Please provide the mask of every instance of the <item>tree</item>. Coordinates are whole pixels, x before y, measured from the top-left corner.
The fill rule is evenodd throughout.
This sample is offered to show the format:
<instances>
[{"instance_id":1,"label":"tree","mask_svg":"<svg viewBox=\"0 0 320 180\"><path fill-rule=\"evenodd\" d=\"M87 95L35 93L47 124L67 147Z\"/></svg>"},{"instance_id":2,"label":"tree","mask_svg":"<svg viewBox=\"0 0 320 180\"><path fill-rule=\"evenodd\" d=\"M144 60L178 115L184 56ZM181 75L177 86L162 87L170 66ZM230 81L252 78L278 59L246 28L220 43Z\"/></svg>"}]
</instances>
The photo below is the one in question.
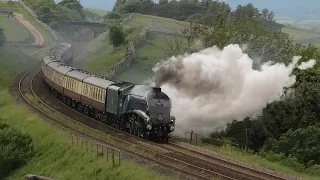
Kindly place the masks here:
<instances>
[{"instance_id":1,"label":"tree","mask_svg":"<svg viewBox=\"0 0 320 180\"><path fill-rule=\"evenodd\" d=\"M64 6L65 7L66 7L71 10L75 10L79 12L82 18L83 16L84 18L83 7L80 3L79 1L75 0L62 0L62 1L57 4Z\"/></svg>"},{"instance_id":2,"label":"tree","mask_svg":"<svg viewBox=\"0 0 320 180\"><path fill-rule=\"evenodd\" d=\"M0 27L0 46L1 46L6 42L6 38L3 31L5 30Z\"/></svg>"},{"instance_id":3,"label":"tree","mask_svg":"<svg viewBox=\"0 0 320 180\"><path fill-rule=\"evenodd\" d=\"M270 138L264 147L266 151L270 150L276 153L283 153L287 156L291 155L292 156L298 159L298 161L308 167L316 164L320 164L320 128L315 126L309 126L306 128L299 128L295 130L291 129L280 137L279 140L274 139Z\"/></svg>"},{"instance_id":4,"label":"tree","mask_svg":"<svg viewBox=\"0 0 320 180\"><path fill-rule=\"evenodd\" d=\"M168 4L168 0L159 0L159 4L161 5Z\"/></svg>"},{"instance_id":5,"label":"tree","mask_svg":"<svg viewBox=\"0 0 320 180\"><path fill-rule=\"evenodd\" d=\"M136 13L141 11L143 3L142 5L142 2L139 0L128 0L124 3L122 11L124 12L122 13Z\"/></svg>"},{"instance_id":6,"label":"tree","mask_svg":"<svg viewBox=\"0 0 320 180\"><path fill-rule=\"evenodd\" d=\"M117 0L113 8L113 11L117 11L118 8L126 2L126 0Z\"/></svg>"},{"instance_id":7,"label":"tree","mask_svg":"<svg viewBox=\"0 0 320 180\"><path fill-rule=\"evenodd\" d=\"M111 26L110 24L109 34L109 38L110 42L113 46L118 47L125 42L125 33L122 27L123 26L121 26L117 24L112 24Z\"/></svg>"},{"instance_id":8,"label":"tree","mask_svg":"<svg viewBox=\"0 0 320 180\"><path fill-rule=\"evenodd\" d=\"M0 123L0 179L2 179L8 175L11 172L22 166L24 164L34 155L34 146L32 142L32 140L30 136L26 134L22 134L22 133L12 128L7 125L3 124Z\"/></svg>"}]
</instances>

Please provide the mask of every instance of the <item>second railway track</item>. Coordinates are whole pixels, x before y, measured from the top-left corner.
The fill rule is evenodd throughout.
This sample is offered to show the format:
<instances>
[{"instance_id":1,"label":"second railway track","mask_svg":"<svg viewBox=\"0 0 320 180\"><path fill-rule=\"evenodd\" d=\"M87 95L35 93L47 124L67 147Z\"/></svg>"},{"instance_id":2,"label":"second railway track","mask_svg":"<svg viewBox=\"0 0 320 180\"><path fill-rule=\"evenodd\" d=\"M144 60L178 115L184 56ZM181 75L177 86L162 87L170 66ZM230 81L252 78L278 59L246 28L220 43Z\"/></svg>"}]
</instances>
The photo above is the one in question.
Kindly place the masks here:
<instances>
[{"instance_id":1,"label":"second railway track","mask_svg":"<svg viewBox=\"0 0 320 180\"><path fill-rule=\"evenodd\" d=\"M215 178L222 179L268 179L283 180L287 178L272 174L257 170L214 157L173 143L165 144L158 144L141 139L130 135L97 121L82 114L64 104L52 96L47 90L40 77L40 68L36 68L27 73L19 80L19 91L22 97L32 106L40 112L42 111L36 105L31 103L25 96L27 94L34 96L41 105L50 110L52 114L60 114L71 121L71 119L75 119L79 122L89 127L102 132L108 135L108 140L91 136L89 137L113 147L115 147L121 151L135 155L179 172L195 179L211 179ZM82 132L72 127L66 127L76 131ZM41 112L45 115L50 116L48 112ZM64 126L68 126L65 123Z\"/></svg>"}]
</instances>

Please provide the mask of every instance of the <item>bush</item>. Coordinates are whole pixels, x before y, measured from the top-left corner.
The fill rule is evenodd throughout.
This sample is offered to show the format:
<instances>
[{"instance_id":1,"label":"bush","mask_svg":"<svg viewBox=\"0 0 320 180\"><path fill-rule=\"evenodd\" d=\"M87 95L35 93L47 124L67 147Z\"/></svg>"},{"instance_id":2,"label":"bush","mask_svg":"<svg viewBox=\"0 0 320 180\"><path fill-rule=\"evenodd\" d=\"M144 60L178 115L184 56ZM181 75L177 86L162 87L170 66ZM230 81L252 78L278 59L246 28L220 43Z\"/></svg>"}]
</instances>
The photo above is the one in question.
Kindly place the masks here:
<instances>
[{"instance_id":1,"label":"bush","mask_svg":"<svg viewBox=\"0 0 320 180\"><path fill-rule=\"evenodd\" d=\"M265 156L266 159L272 162L279 162L287 158L286 157L284 154L274 154L270 152Z\"/></svg>"},{"instance_id":2,"label":"bush","mask_svg":"<svg viewBox=\"0 0 320 180\"><path fill-rule=\"evenodd\" d=\"M125 33L122 27L122 26L115 24L114 24L110 26L110 30L109 35L110 42L114 47L118 47L125 42Z\"/></svg>"},{"instance_id":3,"label":"bush","mask_svg":"<svg viewBox=\"0 0 320 180\"><path fill-rule=\"evenodd\" d=\"M104 17L106 19L120 19L122 17L119 13L115 12L111 12L107 13Z\"/></svg>"},{"instance_id":4,"label":"bush","mask_svg":"<svg viewBox=\"0 0 320 180\"><path fill-rule=\"evenodd\" d=\"M304 165L299 163L297 159L292 157L288 157L280 161L280 164L291 168L298 172L303 172L305 171L305 167Z\"/></svg>"},{"instance_id":5,"label":"bush","mask_svg":"<svg viewBox=\"0 0 320 180\"><path fill-rule=\"evenodd\" d=\"M316 165L312 166L307 169L307 173L313 176L315 176L320 177L320 165Z\"/></svg>"},{"instance_id":6,"label":"bush","mask_svg":"<svg viewBox=\"0 0 320 180\"><path fill-rule=\"evenodd\" d=\"M224 143L222 140L210 138L203 138L201 139L203 143L211 144L212 145L221 147Z\"/></svg>"},{"instance_id":7,"label":"bush","mask_svg":"<svg viewBox=\"0 0 320 180\"><path fill-rule=\"evenodd\" d=\"M20 132L12 128L5 124L0 124L0 180L8 175L13 171L21 167L22 166L33 156L34 152L34 147L32 142L32 138L28 135L27 134L23 134Z\"/></svg>"}]
</instances>

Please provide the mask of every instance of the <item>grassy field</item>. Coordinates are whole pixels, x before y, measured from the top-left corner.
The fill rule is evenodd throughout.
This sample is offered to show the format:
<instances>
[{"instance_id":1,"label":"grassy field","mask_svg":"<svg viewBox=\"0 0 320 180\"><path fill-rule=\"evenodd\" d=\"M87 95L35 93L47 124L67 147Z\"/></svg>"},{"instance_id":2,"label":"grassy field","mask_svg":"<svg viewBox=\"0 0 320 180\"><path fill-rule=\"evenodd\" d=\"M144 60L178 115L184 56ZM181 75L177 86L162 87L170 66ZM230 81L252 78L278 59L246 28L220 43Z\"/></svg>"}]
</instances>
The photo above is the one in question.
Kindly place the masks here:
<instances>
[{"instance_id":1,"label":"grassy field","mask_svg":"<svg viewBox=\"0 0 320 180\"><path fill-rule=\"evenodd\" d=\"M8 9L16 13L19 13L24 15L24 19L29 21L42 35L44 38L44 44L42 44L46 47L40 49L31 47L22 47L24 48L16 47L7 47L7 50L14 51L20 51L20 54L23 53L27 56L31 55L36 58L39 59L41 58L41 54L44 53L49 50L52 46L53 38L51 34L38 23L35 20L19 3L14 3L0 2L0 7L3 8ZM8 19L0 19L0 27L2 27L6 29L9 29L9 32L5 32L7 33L5 34L8 39L9 40L13 38L13 37L17 39L24 35L20 32L23 31L20 27L16 28L13 26L12 22L8 21ZM2 17L0 16L0 18L4 18Z\"/></svg>"},{"instance_id":2,"label":"grassy field","mask_svg":"<svg viewBox=\"0 0 320 180\"><path fill-rule=\"evenodd\" d=\"M110 67L121 60L124 56L126 51L126 46L122 46L118 48L115 48L109 43L108 32L105 32L92 42L90 44L88 47L88 54L87 61L81 64L86 70L98 73L104 75L106 75ZM127 39L129 42L139 35L142 29L147 26L159 30L164 29L172 31L179 31L187 27L187 23L185 22L164 18L159 17L149 16L139 14L135 14L129 21L127 21L123 24L124 28L133 30L128 34Z\"/></svg>"},{"instance_id":3,"label":"grassy field","mask_svg":"<svg viewBox=\"0 0 320 180\"><path fill-rule=\"evenodd\" d=\"M308 45L310 43L314 44L318 46L320 46L320 32L316 32L307 30L304 30L292 27L287 26L282 29L282 33L283 32L287 34L297 42L298 42L304 45Z\"/></svg>"},{"instance_id":4,"label":"grassy field","mask_svg":"<svg viewBox=\"0 0 320 180\"><path fill-rule=\"evenodd\" d=\"M15 2L11 3L4 2L0 2L0 6L1 8L8 9L16 13L19 13L24 15L24 19L28 21L41 33L45 40L44 43L44 45L46 45L50 44L53 40L53 38L51 34L38 23L34 20L34 19L29 13L29 12L24 9L20 4Z\"/></svg>"},{"instance_id":5,"label":"grassy field","mask_svg":"<svg viewBox=\"0 0 320 180\"><path fill-rule=\"evenodd\" d=\"M28 35L20 25L16 24L13 20L8 18L4 16L0 16L0 27L4 29L4 33L7 38L8 41L20 41L24 40L27 35Z\"/></svg>"},{"instance_id":6,"label":"grassy field","mask_svg":"<svg viewBox=\"0 0 320 180\"><path fill-rule=\"evenodd\" d=\"M168 179L161 176L151 169L146 167L141 167L134 163L122 160L120 167L113 167L110 160L107 162L106 158L97 157L95 153L88 152L84 149L78 148L71 142L71 138L66 133L59 129L54 127L33 113L28 111L25 106L16 104L8 91L8 87L11 83L13 78L17 73L31 65L30 64L38 61L28 57L29 62L26 66L22 59L16 57L16 53L11 53L7 51L6 47L0 47L0 58L0 121L32 136L35 147L35 155L26 165L12 173L7 179L14 180L23 179L24 174L34 174L53 177L59 179L79 180L84 179L159 179ZM15 67L20 62L22 66Z\"/></svg>"},{"instance_id":7,"label":"grassy field","mask_svg":"<svg viewBox=\"0 0 320 180\"><path fill-rule=\"evenodd\" d=\"M310 176L304 173L300 173L295 171L288 167L284 166L279 163L275 162L271 162L267 160L260 156L247 153L243 151L238 150L231 146L227 145L227 146L218 147L212 146L204 146L204 148L211 150L223 155L234 158L235 159L249 164L256 165L270 169L275 171L293 175L294 176L301 177L305 178L309 180L319 180L320 178L318 177Z\"/></svg>"},{"instance_id":8,"label":"grassy field","mask_svg":"<svg viewBox=\"0 0 320 180\"><path fill-rule=\"evenodd\" d=\"M34 174L53 177L53 178L74 180L87 179L165 179L150 169L139 166L133 163L122 160L120 167L112 167L111 160L107 161L106 158L96 157L95 153L88 152L84 149L78 148L72 145L70 137L66 134L42 120L21 106L15 105L12 98L6 90L0 91L1 100L0 102L1 106L0 111L2 122L7 124L21 131L29 134L32 136L35 147L35 156L23 167L12 174L8 179L21 179L26 174Z\"/></svg>"}]
</instances>

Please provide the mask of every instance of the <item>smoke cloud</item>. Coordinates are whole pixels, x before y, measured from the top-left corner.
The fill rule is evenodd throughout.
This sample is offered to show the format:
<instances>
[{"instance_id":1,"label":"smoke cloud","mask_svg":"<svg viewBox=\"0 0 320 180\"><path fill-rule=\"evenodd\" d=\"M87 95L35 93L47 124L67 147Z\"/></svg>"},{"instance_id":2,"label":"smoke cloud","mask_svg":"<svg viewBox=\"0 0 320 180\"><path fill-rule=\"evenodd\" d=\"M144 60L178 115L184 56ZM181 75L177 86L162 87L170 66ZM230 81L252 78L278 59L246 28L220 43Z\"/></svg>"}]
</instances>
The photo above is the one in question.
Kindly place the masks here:
<instances>
[{"instance_id":1,"label":"smoke cloud","mask_svg":"<svg viewBox=\"0 0 320 180\"><path fill-rule=\"evenodd\" d=\"M161 88L172 100L172 113L176 118L176 133L182 135L184 132L193 130L198 133L202 133L205 135L215 130L220 130L225 128L226 124L234 119L241 120L248 116L261 112L264 107L269 103L279 100L283 93L284 88L293 86L296 79L292 72L301 57L297 56L293 57L291 64L287 66L279 63L275 64L268 63L262 64L260 70L256 70L252 69L253 61L248 55L243 52L239 45L230 45L221 50L216 47L208 48L192 54L186 54L182 56L172 57L165 61L159 62L153 69L154 75L153 79L154 85ZM311 60L302 64L297 68L304 69L313 67L317 61Z\"/></svg>"}]
</instances>

